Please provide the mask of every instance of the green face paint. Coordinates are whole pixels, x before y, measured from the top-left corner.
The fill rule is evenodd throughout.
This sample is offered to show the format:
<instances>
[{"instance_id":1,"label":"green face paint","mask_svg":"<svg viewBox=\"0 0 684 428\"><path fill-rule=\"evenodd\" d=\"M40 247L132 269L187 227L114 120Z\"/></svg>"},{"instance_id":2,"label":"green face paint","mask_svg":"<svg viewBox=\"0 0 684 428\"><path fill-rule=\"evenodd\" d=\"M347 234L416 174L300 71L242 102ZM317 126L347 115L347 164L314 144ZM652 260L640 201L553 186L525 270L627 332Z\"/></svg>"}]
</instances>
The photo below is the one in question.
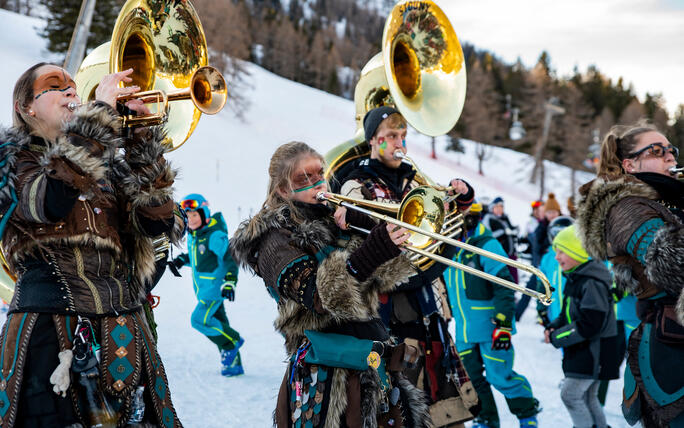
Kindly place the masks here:
<instances>
[{"instance_id":1,"label":"green face paint","mask_svg":"<svg viewBox=\"0 0 684 428\"><path fill-rule=\"evenodd\" d=\"M292 190L293 193L297 193L308 190L325 183L325 180L321 180L309 186L297 189Z\"/></svg>"},{"instance_id":2,"label":"green face paint","mask_svg":"<svg viewBox=\"0 0 684 428\"><path fill-rule=\"evenodd\" d=\"M387 141L383 139L381 143L379 145L379 152L381 156L383 156L385 151L387 148Z\"/></svg>"}]
</instances>

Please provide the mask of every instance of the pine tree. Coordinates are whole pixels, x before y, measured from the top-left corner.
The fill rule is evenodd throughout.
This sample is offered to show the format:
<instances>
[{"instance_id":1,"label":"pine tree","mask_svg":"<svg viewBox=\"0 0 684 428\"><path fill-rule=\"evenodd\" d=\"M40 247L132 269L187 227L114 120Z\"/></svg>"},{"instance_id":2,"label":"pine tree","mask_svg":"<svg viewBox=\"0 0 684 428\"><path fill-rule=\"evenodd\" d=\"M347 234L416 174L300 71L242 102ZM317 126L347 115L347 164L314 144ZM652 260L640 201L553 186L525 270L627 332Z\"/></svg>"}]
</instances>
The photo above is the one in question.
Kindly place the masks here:
<instances>
[{"instance_id":1,"label":"pine tree","mask_svg":"<svg viewBox=\"0 0 684 428\"><path fill-rule=\"evenodd\" d=\"M677 110L674 115L674 121L670 128L668 129L667 136L670 143L678 147L680 151L684 149L684 104L680 104Z\"/></svg>"},{"instance_id":2,"label":"pine tree","mask_svg":"<svg viewBox=\"0 0 684 428\"><path fill-rule=\"evenodd\" d=\"M635 123L646 116L644 107L635 96L631 102L624 110L621 115L618 121L619 124L630 125Z\"/></svg>"},{"instance_id":3,"label":"pine tree","mask_svg":"<svg viewBox=\"0 0 684 428\"><path fill-rule=\"evenodd\" d=\"M468 86L465 105L459 121L464 129L463 136L481 143L476 146L476 155L478 159L478 172L483 175L483 163L491 155L491 148L487 145L492 143L496 133L495 121L500 117L499 113L497 95L495 88L495 83L489 65L485 62L492 58L485 57L484 63L475 55L471 55L467 72L467 82Z\"/></svg>"},{"instance_id":4,"label":"pine tree","mask_svg":"<svg viewBox=\"0 0 684 428\"><path fill-rule=\"evenodd\" d=\"M46 25L40 34L43 37L48 39L48 51L56 53L66 53L71 39L81 6L82 0L39 0L39 4L46 8L47 14ZM96 3L87 44L87 51L98 46L103 43L110 41L113 27L124 0L97 0Z\"/></svg>"}]
</instances>

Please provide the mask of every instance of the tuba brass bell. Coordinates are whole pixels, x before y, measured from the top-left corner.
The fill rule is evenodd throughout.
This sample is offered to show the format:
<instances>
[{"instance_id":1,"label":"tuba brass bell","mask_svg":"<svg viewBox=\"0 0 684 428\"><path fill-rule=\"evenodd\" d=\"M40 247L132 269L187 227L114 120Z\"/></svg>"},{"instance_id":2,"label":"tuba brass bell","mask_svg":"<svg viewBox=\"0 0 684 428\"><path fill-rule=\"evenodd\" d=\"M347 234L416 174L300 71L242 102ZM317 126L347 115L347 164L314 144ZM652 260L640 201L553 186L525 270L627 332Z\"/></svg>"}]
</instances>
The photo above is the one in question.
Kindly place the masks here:
<instances>
[{"instance_id":1,"label":"tuba brass bell","mask_svg":"<svg viewBox=\"0 0 684 428\"><path fill-rule=\"evenodd\" d=\"M111 41L97 47L83 61L75 77L79 96L84 102L94 99L95 89L104 75L133 68L131 85L139 86L142 92L125 98L140 98L147 102L152 102L153 117L146 119L130 117L126 126L146 126L162 123L167 134L166 144L173 150L181 146L193 132L202 113L213 114L219 111L226 102L227 94L225 81L218 70L207 66L208 56L205 36L198 16L190 1L154 0L128 0L121 9L114 27Z\"/></svg>"},{"instance_id":2,"label":"tuba brass bell","mask_svg":"<svg viewBox=\"0 0 684 428\"><path fill-rule=\"evenodd\" d=\"M393 105L414 128L425 135L436 136L445 134L451 130L460 116L465 102L466 86L466 68L462 48L453 27L442 10L432 0L412 1L405 0L395 5L385 23L382 42L382 51L369 60L362 70L354 95L357 130L355 136L330 150L325 157L327 166L326 177L330 180L339 169L351 160L367 155L369 148L363 134L363 118L369 110L385 105Z\"/></svg>"}]
</instances>

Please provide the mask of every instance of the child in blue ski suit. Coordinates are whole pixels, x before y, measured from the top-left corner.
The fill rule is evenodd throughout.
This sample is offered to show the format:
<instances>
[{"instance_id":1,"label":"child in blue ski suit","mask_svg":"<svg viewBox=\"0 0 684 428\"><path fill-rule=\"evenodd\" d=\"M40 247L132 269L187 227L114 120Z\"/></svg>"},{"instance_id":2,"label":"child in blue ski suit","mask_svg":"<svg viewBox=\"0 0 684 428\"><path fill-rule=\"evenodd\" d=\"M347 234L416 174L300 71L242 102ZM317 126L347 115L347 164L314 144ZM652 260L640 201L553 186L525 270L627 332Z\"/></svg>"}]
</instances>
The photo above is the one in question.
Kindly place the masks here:
<instances>
[{"instance_id":1,"label":"child in blue ski suit","mask_svg":"<svg viewBox=\"0 0 684 428\"><path fill-rule=\"evenodd\" d=\"M181 206L188 216L188 253L181 254L171 262L176 269L189 264L192 269L193 286L198 302L191 316L192 326L217 345L221 353L222 376L236 376L244 373L239 349L245 341L237 331L230 327L223 303L224 298L234 302L238 272L238 268L230 253L226 224L220 211L211 216L206 199L201 194L190 194L181 201Z\"/></svg>"},{"instance_id":2,"label":"child in blue ski suit","mask_svg":"<svg viewBox=\"0 0 684 428\"><path fill-rule=\"evenodd\" d=\"M449 301L456 323L456 344L458 352L481 400L482 408L475 420L473 427L500 427L499 416L491 389L491 384L505 396L509 409L519 419L521 427L537 425L538 402L533 396L531 386L525 377L513 371L514 353L510 337L515 333L514 316L515 310L514 291L454 268L448 268L444 274ZM474 203L465 217L465 242L469 244L506 257L503 247L480 221L482 209L480 203ZM513 281L506 264L462 250L454 257L455 261L507 280Z\"/></svg>"}]
</instances>

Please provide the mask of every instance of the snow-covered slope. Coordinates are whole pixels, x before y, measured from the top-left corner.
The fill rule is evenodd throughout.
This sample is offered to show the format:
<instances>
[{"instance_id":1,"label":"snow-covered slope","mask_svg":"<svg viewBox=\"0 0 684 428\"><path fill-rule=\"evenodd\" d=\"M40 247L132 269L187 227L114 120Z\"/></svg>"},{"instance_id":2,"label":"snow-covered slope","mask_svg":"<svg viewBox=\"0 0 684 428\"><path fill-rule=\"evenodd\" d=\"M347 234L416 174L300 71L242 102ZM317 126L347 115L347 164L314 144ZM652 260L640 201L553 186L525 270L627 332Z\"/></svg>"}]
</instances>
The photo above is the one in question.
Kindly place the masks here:
<instances>
[{"instance_id":1,"label":"snow-covered slope","mask_svg":"<svg viewBox=\"0 0 684 428\"><path fill-rule=\"evenodd\" d=\"M268 160L277 146L292 139L307 142L323 153L354 134L354 108L352 102L288 81L250 64L251 108L246 114L246 123L235 120L227 109L215 116L202 118L196 131L185 145L170 155L171 161L182 169L175 188L179 197L192 192L201 192L211 203L211 209L223 211L232 232L240 219L258 210L265 197ZM219 375L219 355L214 345L190 327L190 314L195 304L187 267L181 279L166 275L154 291L161 296L161 303L155 312L159 326L159 348L167 370L173 397L180 418L188 428L231 427L266 427L271 425L271 415L284 370L284 354L281 337L273 331L272 322L275 316L275 304L265 291L262 282L241 271L236 303L226 303L231 324L247 338L242 353L246 375L229 380ZM537 197L537 187L526 183L532 163L528 156L505 149L492 149L492 156L485 164L485 176L478 175L473 143L465 142L466 154L444 152L445 140L437 139L438 161L429 158L429 139L414 132L409 135L409 150L423 171L437 181L445 182L452 177L463 177L472 184L479 196L502 196L512 220L523 225L529 214L529 202ZM572 425L560 400L558 384L562 376L559 352L541 342L542 330L535 323L531 308L519 325L519 334L513 338L516 351L515 370L528 377L544 409L539 418L542 427L562 427ZM0 25L3 29L0 46L5 78L0 81L0 125L11 125L11 95L14 82L27 67L47 57L44 41L37 36L34 28L42 25L40 21L0 10ZM547 188L555 192L562 204L570 193L568 169L547 162ZM616 427L626 426L619 409L621 381L611 383L606 411L610 425ZM503 427L516 426L516 420L510 414L501 395L496 393ZM580 183L590 178L586 175L579 179Z\"/></svg>"}]
</instances>

